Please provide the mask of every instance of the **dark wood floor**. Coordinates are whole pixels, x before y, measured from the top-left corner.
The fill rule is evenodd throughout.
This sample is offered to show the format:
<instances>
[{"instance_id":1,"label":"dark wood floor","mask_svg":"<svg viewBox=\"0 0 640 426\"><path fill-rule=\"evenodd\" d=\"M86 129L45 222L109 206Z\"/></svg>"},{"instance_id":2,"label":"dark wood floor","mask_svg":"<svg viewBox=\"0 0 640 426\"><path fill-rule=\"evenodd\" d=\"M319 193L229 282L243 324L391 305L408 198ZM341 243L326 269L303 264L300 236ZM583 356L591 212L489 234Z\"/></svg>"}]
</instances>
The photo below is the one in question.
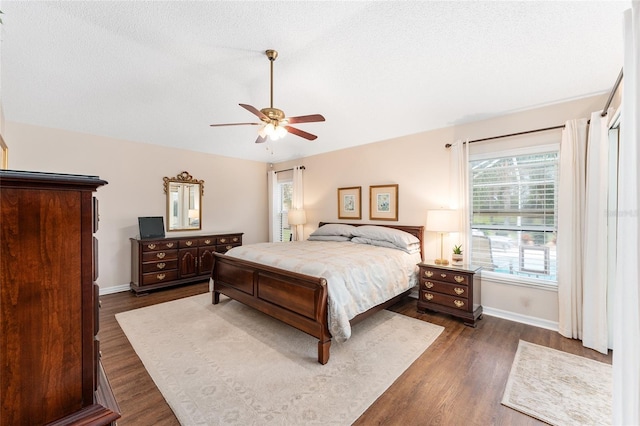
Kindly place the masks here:
<instances>
[{"instance_id":1,"label":"dark wood floor","mask_svg":"<svg viewBox=\"0 0 640 426\"><path fill-rule=\"evenodd\" d=\"M611 353L606 356L582 347L581 342L564 338L556 332L487 316L473 329L447 315L431 313L416 313L416 300L408 298L391 308L391 310L445 327L441 335L354 424L362 425L539 425L543 423L500 404L511 365L520 339L605 362L611 363ZM116 313L190 296L208 291L208 283L201 283L155 292L139 297L127 292L101 296L100 337L103 364L122 412L118 425L180 425L141 363L115 319Z\"/></svg>"}]
</instances>

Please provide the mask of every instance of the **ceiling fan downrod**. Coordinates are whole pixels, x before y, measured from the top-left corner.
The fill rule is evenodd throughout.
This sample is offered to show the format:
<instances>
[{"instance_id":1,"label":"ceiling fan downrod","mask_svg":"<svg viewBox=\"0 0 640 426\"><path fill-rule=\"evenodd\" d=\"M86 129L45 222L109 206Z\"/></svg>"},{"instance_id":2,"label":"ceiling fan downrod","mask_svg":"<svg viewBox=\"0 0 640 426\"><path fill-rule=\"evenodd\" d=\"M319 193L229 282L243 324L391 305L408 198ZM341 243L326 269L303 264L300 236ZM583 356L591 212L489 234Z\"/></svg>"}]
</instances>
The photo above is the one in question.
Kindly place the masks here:
<instances>
[{"instance_id":1,"label":"ceiling fan downrod","mask_svg":"<svg viewBox=\"0 0 640 426\"><path fill-rule=\"evenodd\" d=\"M271 50L266 50L266 55L270 62L270 108L274 109L273 108L273 64L278 55L278 52L270 49Z\"/></svg>"}]
</instances>

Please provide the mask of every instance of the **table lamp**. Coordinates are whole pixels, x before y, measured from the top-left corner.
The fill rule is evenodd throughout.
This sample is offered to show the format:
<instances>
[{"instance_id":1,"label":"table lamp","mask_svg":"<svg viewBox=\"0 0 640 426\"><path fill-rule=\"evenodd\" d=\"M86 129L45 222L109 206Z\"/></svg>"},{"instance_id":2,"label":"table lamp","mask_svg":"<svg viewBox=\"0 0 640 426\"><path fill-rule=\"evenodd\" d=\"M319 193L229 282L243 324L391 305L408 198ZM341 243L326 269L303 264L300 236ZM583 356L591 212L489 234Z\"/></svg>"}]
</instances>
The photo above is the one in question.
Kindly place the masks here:
<instances>
[{"instance_id":1,"label":"table lamp","mask_svg":"<svg viewBox=\"0 0 640 426\"><path fill-rule=\"evenodd\" d=\"M436 210L428 210L427 215L426 230L440 233L441 241L441 251L440 258L434 260L434 263L438 265L448 265L449 261L443 257L443 237L444 233L455 232L459 231L459 219L457 210L447 209L438 209Z\"/></svg>"},{"instance_id":2,"label":"table lamp","mask_svg":"<svg viewBox=\"0 0 640 426\"><path fill-rule=\"evenodd\" d=\"M302 225L306 223L306 214L305 210L301 209L295 209L293 210L289 210L287 216L289 225ZM295 238L296 236L296 241L301 240L296 232Z\"/></svg>"}]
</instances>

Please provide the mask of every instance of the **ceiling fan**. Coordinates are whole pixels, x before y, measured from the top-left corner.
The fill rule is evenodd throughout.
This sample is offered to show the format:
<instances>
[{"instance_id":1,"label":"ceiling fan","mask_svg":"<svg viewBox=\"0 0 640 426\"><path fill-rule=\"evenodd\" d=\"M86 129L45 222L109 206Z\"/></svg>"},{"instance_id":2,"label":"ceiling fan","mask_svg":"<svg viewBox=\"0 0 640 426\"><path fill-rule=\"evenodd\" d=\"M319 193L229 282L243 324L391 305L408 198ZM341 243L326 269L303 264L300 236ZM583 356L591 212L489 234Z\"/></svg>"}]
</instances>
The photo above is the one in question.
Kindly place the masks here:
<instances>
[{"instance_id":1,"label":"ceiling fan","mask_svg":"<svg viewBox=\"0 0 640 426\"><path fill-rule=\"evenodd\" d=\"M272 140L276 140L281 138L290 133L309 140L315 140L317 136L291 126L290 124L325 121L325 119L321 114L316 114L293 117L286 117L283 111L273 107L273 63L278 56L278 52L274 50L266 50L265 53L270 62L270 107L259 110L251 105L245 104L238 104L255 115L262 121L260 122L238 123L216 124L211 124L210 127L226 126L249 125L260 125L261 127L258 132L258 137L255 142L262 143L266 141L268 136Z\"/></svg>"}]
</instances>

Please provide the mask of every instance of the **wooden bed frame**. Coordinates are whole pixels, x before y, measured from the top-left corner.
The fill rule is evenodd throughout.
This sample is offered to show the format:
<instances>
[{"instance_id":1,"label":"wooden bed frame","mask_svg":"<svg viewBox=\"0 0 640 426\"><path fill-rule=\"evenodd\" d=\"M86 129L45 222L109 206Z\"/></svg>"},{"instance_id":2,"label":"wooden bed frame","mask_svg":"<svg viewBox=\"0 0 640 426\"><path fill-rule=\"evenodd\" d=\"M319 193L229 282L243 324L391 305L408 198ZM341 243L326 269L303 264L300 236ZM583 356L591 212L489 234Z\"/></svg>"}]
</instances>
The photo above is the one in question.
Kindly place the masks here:
<instances>
[{"instance_id":1,"label":"wooden bed frame","mask_svg":"<svg viewBox=\"0 0 640 426\"><path fill-rule=\"evenodd\" d=\"M318 362L324 364L328 363L331 341L331 335L328 329L327 302L328 293L326 278L314 277L231 257L215 252L212 274L213 284L212 304L219 304L220 293L247 305L319 339L318 346ZM350 321L352 325L371 315L396 303L412 290L408 290L392 299L356 316ZM424 226L376 225L402 230L417 237L420 241L422 258L424 249L423 238ZM356 226L372 224L350 224ZM319 227L327 223L320 222Z\"/></svg>"}]
</instances>

